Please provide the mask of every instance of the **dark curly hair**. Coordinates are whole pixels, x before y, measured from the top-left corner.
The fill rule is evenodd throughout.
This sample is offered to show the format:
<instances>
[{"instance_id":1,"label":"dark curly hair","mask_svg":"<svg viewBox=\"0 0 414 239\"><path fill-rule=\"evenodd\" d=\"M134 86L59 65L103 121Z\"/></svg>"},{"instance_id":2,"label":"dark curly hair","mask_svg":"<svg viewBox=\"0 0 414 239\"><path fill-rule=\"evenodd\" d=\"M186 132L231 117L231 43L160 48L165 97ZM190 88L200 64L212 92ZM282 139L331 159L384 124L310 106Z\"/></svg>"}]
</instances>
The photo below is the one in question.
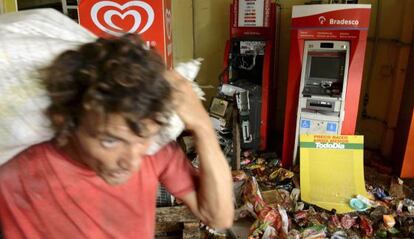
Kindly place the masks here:
<instances>
[{"instance_id":1,"label":"dark curly hair","mask_svg":"<svg viewBox=\"0 0 414 239\"><path fill-rule=\"evenodd\" d=\"M103 115L118 113L123 115L128 125L134 133L140 136L145 132L145 126L139 123L144 119L150 119L161 125L167 124L167 120L170 113L171 91L170 85L164 77L165 66L160 56L152 49L147 48L138 35L128 34L118 38L106 39L101 38L91 43L84 44L77 49L64 52L55 59L51 65L41 71L43 77L43 81L51 99L51 104L47 110L47 115L51 120L58 137L64 138L78 127L81 118L86 111L93 110Z\"/></svg>"}]
</instances>

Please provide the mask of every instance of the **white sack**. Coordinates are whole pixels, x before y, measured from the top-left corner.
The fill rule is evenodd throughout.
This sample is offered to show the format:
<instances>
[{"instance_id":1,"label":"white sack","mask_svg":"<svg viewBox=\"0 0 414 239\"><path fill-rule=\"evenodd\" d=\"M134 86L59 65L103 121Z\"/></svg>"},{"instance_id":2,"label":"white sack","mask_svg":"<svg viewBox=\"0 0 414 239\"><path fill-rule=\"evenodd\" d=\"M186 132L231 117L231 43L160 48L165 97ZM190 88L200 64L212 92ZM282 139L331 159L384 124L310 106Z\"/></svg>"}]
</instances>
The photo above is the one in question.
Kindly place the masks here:
<instances>
[{"instance_id":1,"label":"white sack","mask_svg":"<svg viewBox=\"0 0 414 239\"><path fill-rule=\"evenodd\" d=\"M64 51L76 48L81 44L93 41L97 38L72 20L56 10L50 9L38 9L0 15L0 132L0 165L29 146L53 138L53 133L50 127L50 122L43 113L50 102L45 91L42 86L37 74L39 68L49 65L54 58Z\"/></svg>"}]
</instances>

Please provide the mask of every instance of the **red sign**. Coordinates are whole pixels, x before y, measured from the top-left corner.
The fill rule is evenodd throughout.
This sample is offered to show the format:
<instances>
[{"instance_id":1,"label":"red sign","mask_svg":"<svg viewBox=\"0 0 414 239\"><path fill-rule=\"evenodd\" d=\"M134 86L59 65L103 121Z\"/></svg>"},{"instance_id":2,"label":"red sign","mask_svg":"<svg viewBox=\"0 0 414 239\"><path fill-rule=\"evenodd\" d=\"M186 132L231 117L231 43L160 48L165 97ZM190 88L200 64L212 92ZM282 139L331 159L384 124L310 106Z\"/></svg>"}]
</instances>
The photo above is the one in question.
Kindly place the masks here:
<instances>
[{"instance_id":1,"label":"red sign","mask_svg":"<svg viewBox=\"0 0 414 239\"><path fill-rule=\"evenodd\" d=\"M367 30L369 24L371 7L367 4L325 4L321 5L310 5L294 6L292 10L292 23L291 27L294 29L313 28L322 29L334 29Z\"/></svg>"},{"instance_id":2,"label":"red sign","mask_svg":"<svg viewBox=\"0 0 414 239\"><path fill-rule=\"evenodd\" d=\"M270 27L270 21L271 7L270 0L234 0L232 5L233 5L234 18L233 23L233 27Z\"/></svg>"},{"instance_id":3,"label":"red sign","mask_svg":"<svg viewBox=\"0 0 414 239\"><path fill-rule=\"evenodd\" d=\"M156 48L170 69L172 65L172 33L171 10L171 0L116 0L112 1L108 0L82 0L79 4L79 18L80 24L98 36L103 37L120 36L125 33L138 33L146 41L148 45Z\"/></svg>"}]
</instances>

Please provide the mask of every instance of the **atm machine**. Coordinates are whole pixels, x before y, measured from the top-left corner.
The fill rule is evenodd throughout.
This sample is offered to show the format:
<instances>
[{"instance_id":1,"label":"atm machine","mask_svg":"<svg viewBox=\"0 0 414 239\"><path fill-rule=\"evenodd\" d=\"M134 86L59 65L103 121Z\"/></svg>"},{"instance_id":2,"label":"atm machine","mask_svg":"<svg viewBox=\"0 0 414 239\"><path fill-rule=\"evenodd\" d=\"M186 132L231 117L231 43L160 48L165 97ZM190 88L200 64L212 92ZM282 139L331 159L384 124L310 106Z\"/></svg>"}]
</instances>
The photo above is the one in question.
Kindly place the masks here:
<instances>
[{"instance_id":1,"label":"atm machine","mask_svg":"<svg viewBox=\"0 0 414 239\"><path fill-rule=\"evenodd\" d=\"M280 10L280 6L269 0L234 0L230 7L230 40L227 40L224 57L224 70L221 81L223 91L229 97L233 97L239 113L240 134L241 148L243 149L262 150L266 149L269 139L268 132L275 128L274 120L275 106L275 86L276 58L275 53L277 49L276 41L278 38L278 21Z\"/></svg>"},{"instance_id":2,"label":"atm machine","mask_svg":"<svg viewBox=\"0 0 414 239\"><path fill-rule=\"evenodd\" d=\"M294 156L298 147L298 139L300 134L340 134L342 125L344 117L344 107L346 100L346 96L345 91L348 78L349 54L349 42L345 41L305 41L299 93L298 97L299 99L296 128Z\"/></svg>"},{"instance_id":3,"label":"atm machine","mask_svg":"<svg viewBox=\"0 0 414 239\"><path fill-rule=\"evenodd\" d=\"M355 131L363 72L364 61L371 6L367 4L319 4L315 5L292 6L292 24L288 79L286 98L282 161L283 167L289 167L295 164L298 155L299 139L300 134L332 134L353 135Z\"/></svg>"}]
</instances>

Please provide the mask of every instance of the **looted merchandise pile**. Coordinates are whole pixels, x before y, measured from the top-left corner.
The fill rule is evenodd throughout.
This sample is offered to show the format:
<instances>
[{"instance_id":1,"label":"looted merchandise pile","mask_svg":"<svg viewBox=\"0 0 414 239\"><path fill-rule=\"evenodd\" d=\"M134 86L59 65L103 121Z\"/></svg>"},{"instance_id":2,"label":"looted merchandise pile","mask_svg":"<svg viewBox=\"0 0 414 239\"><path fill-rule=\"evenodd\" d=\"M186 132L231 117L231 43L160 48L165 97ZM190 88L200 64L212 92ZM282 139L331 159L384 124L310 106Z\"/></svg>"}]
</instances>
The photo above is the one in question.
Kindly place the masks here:
<instances>
[{"instance_id":1,"label":"looted merchandise pile","mask_svg":"<svg viewBox=\"0 0 414 239\"><path fill-rule=\"evenodd\" d=\"M366 184L366 188L372 198L362 198L352 205L358 211L339 215L334 210L328 211L314 205L310 205L301 201L297 175L291 171L281 168L278 159L271 155L256 155L250 152L244 152L242 156L242 170L233 172L236 191L237 211L236 219L248 216L256 218L250 229L249 239L261 239L284 238L294 239L329 238L414 238L414 200L405 197L402 191L402 182L392 185L400 189L400 193L388 193L384 186ZM391 188L391 191L399 191Z\"/></svg>"}]
</instances>

